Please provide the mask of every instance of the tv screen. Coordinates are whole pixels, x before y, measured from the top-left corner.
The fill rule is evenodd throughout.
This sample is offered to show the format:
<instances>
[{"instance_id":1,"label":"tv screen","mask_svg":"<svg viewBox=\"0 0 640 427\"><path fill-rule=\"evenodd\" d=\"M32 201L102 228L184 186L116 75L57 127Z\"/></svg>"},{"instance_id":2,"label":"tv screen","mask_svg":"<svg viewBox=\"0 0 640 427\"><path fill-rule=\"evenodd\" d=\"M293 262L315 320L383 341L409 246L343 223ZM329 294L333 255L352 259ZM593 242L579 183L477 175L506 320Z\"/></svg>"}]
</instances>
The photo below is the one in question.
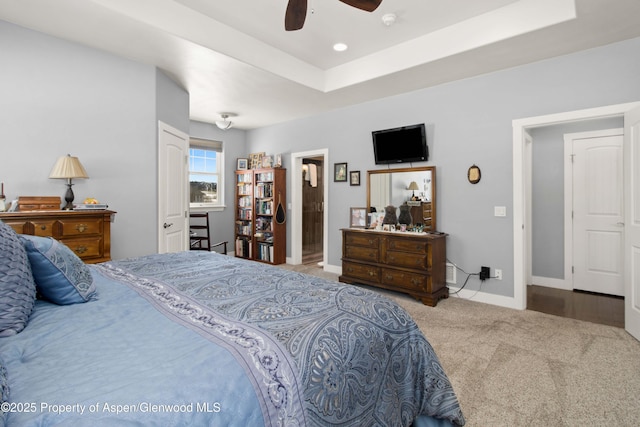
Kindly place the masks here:
<instances>
[{"instance_id":1,"label":"tv screen","mask_svg":"<svg viewBox=\"0 0 640 427\"><path fill-rule=\"evenodd\" d=\"M396 128L374 131L372 132L375 161L376 164L382 164L427 161L429 156L424 123Z\"/></svg>"}]
</instances>

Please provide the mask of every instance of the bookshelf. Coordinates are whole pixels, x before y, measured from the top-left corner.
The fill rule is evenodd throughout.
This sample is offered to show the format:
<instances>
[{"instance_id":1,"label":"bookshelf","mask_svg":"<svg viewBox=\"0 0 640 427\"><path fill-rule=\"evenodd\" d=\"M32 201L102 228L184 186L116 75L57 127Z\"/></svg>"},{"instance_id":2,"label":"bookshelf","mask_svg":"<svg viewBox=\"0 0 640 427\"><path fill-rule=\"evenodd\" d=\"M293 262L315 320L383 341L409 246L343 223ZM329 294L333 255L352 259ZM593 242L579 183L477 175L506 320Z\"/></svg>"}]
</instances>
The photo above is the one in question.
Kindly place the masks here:
<instances>
[{"instance_id":1,"label":"bookshelf","mask_svg":"<svg viewBox=\"0 0 640 427\"><path fill-rule=\"evenodd\" d=\"M286 169L280 168L241 170L236 171L236 194L235 253L237 257L274 264L283 264L286 260L286 228L285 219L278 215L278 206L281 205L283 210L280 214L286 213Z\"/></svg>"}]
</instances>

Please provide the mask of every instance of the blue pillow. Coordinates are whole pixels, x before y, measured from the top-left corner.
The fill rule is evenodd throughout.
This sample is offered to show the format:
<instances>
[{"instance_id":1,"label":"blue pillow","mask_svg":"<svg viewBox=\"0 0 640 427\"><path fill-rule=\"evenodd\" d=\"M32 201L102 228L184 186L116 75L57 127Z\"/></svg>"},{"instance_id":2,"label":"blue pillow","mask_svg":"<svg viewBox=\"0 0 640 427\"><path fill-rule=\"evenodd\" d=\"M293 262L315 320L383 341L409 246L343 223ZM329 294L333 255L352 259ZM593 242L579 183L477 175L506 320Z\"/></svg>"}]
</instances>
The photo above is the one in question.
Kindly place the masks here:
<instances>
[{"instance_id":1,"label":"blue pillow","mask_svg":"<svg viewBox=\"0 0 640 427\"><path fill-rule=\"evenodd\" d=\"M36 288L29 261L24 247L15 231L8 225L0 221L0 337L14 335L23 330L27 323L35 302Z\"/></svg>"},{"instance_id":2,"label":"blue pillow","mask_svg":"<svg viewBox=\"0 0 640 427\"><path fill-rule=\"evenodd\" d=\"M83 303L95 298L96 290L90 270L79 257L64 244L50 237L42 237L27 235L20 235L26 249L38 290L43 297L51 302L61 305L65 305L77 303Z\"/></svg>"}]
</instances>

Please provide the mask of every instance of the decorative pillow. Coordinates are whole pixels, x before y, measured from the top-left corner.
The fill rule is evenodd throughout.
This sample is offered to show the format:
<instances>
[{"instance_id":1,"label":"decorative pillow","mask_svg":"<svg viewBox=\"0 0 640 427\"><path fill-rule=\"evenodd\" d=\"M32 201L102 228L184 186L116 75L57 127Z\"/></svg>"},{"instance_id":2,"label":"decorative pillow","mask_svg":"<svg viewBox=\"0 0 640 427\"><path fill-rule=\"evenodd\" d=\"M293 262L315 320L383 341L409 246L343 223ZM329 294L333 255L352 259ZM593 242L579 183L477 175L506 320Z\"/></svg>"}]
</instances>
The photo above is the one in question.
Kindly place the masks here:
<instances>
[{"instance_id":1,"label":"decorative pillow","mask_svg":"<svg viewBox=\"0 0 640 427\"><path fill-rule=\"evenodd\" d=\"M0 221L0 336L8 336L16 334L23 330L27 323L35 302L36 288L29 261L24 247L15 231L8 225Z\"/></svg>"},{"instance_id":2,"label":"decorative pillow","mask_svg":"<svg viewBox=\"0 0 640 427\"><path fill-rule=\"evenodd\" d=\"M20 235L26 249L38 290L45 299L60 305L65 305L85 302L95 298L96 290L90 270L78 256L65 245L50 237L42 237L26 235Z\"/></svg>"}]
</instances>

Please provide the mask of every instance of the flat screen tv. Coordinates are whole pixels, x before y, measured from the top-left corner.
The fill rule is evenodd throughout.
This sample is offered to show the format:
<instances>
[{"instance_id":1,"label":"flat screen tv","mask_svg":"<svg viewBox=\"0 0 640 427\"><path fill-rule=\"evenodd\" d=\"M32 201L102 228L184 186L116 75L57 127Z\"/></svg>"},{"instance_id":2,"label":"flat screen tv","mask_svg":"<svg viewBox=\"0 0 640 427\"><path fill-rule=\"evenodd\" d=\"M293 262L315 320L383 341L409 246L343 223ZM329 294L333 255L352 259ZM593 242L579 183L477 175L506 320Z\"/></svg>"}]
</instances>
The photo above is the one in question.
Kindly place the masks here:
<instances>
[{"instance_id":1,"label":"flat screen tv","mask_svg":"<svg viewBox=\"0 0 640 427\"><path fill-rule=\"evenodd\" d=\"M424 123L396 128L374 131L372 133L375 161L376 164L385 164L411 162L427 161L429 155Z\"/></svg>"}]
</instances>

